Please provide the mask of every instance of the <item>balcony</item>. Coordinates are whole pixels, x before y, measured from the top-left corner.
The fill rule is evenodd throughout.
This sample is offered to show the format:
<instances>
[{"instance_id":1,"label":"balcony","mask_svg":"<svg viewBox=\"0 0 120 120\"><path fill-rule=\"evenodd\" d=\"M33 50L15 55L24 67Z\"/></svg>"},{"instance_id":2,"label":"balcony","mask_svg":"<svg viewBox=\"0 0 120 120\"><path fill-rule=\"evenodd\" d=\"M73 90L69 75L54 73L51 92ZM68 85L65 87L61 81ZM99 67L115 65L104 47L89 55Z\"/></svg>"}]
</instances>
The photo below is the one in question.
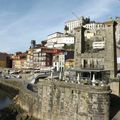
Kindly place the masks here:
<instances>
[{"instance_id":1,"label":"balcony","mask_svg":"<svg viewBox=\"0 0 120 120\"><path fill-rule=\"evenodd\" d=\"M82 66L81 64L81 68L84 69L90 69L94 70L99 69L100 70L104 70L104 65L100 65L92 66L93 65L89 66L91 65L84 66L86 65Z\"/></svg>"}]
</instances>

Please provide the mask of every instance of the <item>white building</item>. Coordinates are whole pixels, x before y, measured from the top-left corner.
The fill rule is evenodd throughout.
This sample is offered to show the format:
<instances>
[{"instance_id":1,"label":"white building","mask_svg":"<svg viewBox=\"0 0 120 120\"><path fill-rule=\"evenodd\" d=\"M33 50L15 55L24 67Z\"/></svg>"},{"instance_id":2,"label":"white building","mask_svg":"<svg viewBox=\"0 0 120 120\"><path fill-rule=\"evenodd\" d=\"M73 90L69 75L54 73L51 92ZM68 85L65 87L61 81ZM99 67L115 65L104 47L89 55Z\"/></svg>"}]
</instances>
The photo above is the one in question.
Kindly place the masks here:
<instances>
[{"instance_id":1,"label":"white building","mask_svg":"<svg viewBox=\"0 0 120 120\"><path fill-rule=\"evenodd\" d=\"M77 20L72 20L65 22L65 25L70 29L66 32L70 33L74 33L74 28L79 27L81 25L81 21Z\"/></svg>"},{"instance_id":2,"label":"white building","mask_svg":"<svg viewBox=\"0 0 120 120\"><path fill-rule=\"evenodd\" d=\"M65 44L70 45L70 44L74 44L74 37L69 35L65 35L62 33L56 32L52 34L47 37L47 42L45 46L49 48L60 48L64 47Z\"/></svg>"},{"instance_id":3,"label":"white building","mask_svg":"<svg viewBox=\"0 0 120 120\"><path fill-rule=\"evenodd\" d=\"M70 20L65 22L65 26L66 26L70 29L66 32L69 33L74 33L74 28L80 27L80 26L90 22L90 18L85 18L82 16L80 17L78 17L77 20Z\"/></svg>"},{"instance_id":4,"label":"white building","mask_svg":"<svg viewBox=\"0 0 120 120\"><path fill-rule=\"evenodd\" d=\"M53 67L54 67L56 71L63 71L65 63L65 56L62 52L61 54L56 54L58 55L53 56Z\"/></svg>"},{"instance_id":5,"label":"white building","mask_svg":"<svg viewBox=\"0 0 120 120\"><path fill-rule=\"evenodd\" d=\"M48 35L47 39L49 40L49 39L58 37L63 36L63 33L59 32L54 32L56 33L53 33L49 35Z\"/></svg>"},{"instance_id":6,"label":"white building","mask_svg":"<svg viewBox=\"0 0 120 120\"><path fill-rule=\"evenodd\" d=\"M102 23L97 23L93 22L95 23L89 23L84 25L83 27L88 29L91 30L96 30L100 29L105 28L105 25Z\"/></svg>"}]
</instances>

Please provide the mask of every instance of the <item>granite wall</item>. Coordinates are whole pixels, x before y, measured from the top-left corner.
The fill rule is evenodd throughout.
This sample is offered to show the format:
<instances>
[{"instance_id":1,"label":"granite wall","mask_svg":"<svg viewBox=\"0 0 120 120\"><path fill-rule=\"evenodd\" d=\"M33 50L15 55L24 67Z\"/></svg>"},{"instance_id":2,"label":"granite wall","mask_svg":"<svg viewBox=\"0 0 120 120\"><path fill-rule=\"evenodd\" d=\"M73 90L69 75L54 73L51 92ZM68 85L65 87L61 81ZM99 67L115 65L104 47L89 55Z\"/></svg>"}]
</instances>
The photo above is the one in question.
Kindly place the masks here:
<instances>
[{"instance_id":1,"label":"granite wall","mask_svg":"<svg viewBox=\"0 0 120 120\"><path fill-rule=\"evenodd\" d=\"M71 83L62 82L54 81L41 81L38 86L38 93L37 93L33 95L28 92L21 91L20 94L19 104L20 104L22 108L28 112L28 114L40 119L41 120L109 120L109 104L110 106L109 91L110 93L109 87L95 87L86 85L82 85Z\"/></svg>"},{"instance_id":2,"label":"granite wall","mask_svg":"<svg viewBox=\"0 0 120 120\"><path fill-rule=\"evenodd\" d=\"M73 83L68 83L61 81L43 80L42 79L38 85L38 92L33 92L27 89L26 89L25 85L21 85L25 83L18 83L15 81L10 83L9 81L4 83L10 88L12 87L19 90L16 103L20 105L22 109L24 109L29 116L32 116L39 119L40 120L109 120L109 115L110 99L109 97L110 89L108 86L100 87L101 86L96 86L84 85ZM1 86L1 81L0 84Z\"/></svg>"}]
</instances>

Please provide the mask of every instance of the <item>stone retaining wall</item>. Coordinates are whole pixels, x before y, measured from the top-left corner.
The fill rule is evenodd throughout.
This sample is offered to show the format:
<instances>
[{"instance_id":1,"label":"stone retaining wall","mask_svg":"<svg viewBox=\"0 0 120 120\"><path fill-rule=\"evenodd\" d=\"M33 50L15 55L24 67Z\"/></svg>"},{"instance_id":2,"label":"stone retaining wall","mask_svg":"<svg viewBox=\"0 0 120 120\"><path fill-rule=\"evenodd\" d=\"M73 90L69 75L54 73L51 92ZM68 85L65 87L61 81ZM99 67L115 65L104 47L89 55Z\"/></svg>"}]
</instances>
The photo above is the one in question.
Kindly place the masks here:
<instances>
[{"instance_id":1,"label":"stone retaining wall","mask_svg":"<svg viewBox=\"0 0 120 120\"><path fill-rule=\"evenodd\" d=\"M95 86L97 87L95 87L86 85L82 85L73 83L69 83L58 81L42 80L38 85L38 92L36 93L30 91L25 88L20 89L19 94L19 98L17 103L30 115L41 120L109 120L109 111L110 101L109 96L110 90L108 86L104 87Z\"/></svg>"},{"instance_id":2,"label":"stone retaining wall","mask_svg":"<svg viewBox=\"0 0 120 120\"><path fill-rule=\"evenodd\" d=\"M20 104L24 110L28 111L29 114L40 119L41 120L109 120L109 106L110 102L109 101L109 87L97 87L74 84L62 82L52 81L47 81L43 80L45 81L41 81L38 86L38 93L33 95L23 92L20 93Z\"/></svg>"}]
</instances>

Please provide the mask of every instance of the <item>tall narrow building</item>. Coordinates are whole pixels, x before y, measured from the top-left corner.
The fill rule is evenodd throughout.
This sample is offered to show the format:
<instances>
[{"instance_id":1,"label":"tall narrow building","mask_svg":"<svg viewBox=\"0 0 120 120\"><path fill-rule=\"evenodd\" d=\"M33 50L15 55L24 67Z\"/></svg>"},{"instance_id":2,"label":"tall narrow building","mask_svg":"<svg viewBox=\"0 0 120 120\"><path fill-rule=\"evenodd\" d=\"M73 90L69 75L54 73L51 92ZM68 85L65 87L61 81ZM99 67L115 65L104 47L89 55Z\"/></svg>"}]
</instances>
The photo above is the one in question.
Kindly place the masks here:
<instances>
[{"instance_id":1,"label":"tall narrow building","mask_svg":"<svg viewBox=\"0 0 120 120\"><path fill-rule=\"evenodd\" d=\"M94 34L94 36L90 37L91 38L85 36L86 30L89 34L93 32L92 31L85 28L81 26L82 27L75 28L75 68L77 68L87 70L94 70L109 71L110 77L110 78L114 78L116 75L117 69L116 52L116 43L115 32L116 24L114 21L110 21L110 22L104 24L104 27L97 30L96 31Z\"/></svg>"}]
</instances>

